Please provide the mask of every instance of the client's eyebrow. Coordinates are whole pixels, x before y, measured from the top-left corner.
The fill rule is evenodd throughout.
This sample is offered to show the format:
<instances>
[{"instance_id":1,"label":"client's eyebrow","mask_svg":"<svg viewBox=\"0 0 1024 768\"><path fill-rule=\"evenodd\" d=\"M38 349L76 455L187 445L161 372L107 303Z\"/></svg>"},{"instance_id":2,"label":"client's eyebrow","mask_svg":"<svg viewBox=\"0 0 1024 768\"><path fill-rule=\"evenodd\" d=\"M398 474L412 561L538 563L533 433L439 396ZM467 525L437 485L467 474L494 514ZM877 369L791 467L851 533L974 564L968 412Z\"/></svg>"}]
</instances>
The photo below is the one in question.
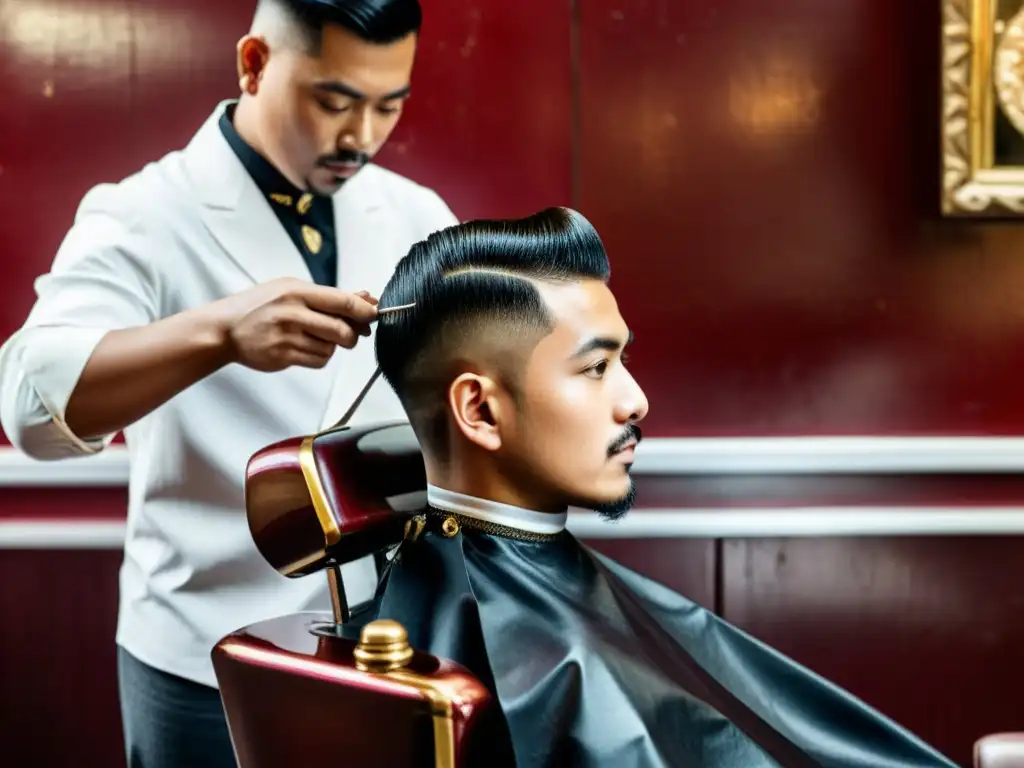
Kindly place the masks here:
<instances>
[{"instance_id":1,"label":"client's eyebrow","mask_svg":"<svg viewBox=\"0 0 1024 768\"><path fill-rule=\"evenodd\" d=\"M634 337L633 332L630 331L624 344L618 338L600 336L591 338L581 345L572 356L573 359L585 356L591 352L598 350L603 350L615 352L628 346L633 343Z\"/></svg>"}]
</instances>

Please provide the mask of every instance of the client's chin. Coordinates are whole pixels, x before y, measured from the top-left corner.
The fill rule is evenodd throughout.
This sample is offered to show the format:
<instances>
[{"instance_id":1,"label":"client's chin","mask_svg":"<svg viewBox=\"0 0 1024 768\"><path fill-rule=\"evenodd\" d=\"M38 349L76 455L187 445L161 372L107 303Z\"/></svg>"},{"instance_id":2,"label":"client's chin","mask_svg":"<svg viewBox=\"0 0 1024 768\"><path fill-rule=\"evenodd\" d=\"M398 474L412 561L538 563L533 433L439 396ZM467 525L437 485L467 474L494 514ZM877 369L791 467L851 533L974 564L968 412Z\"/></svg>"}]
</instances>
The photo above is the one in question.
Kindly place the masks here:
<instances>
[{"instance_id":1,"label":"client's chin","mask_svg":"<svg viewBox=\"0 0 1024 768\"><path fill-rule=\"evenodd\" d=\"M582 506L596 511L603 519L609 521L616 521L622 518L628 513L635 503L636 493L635 481L630 477L627 493L620 498L607 502L591 503Z\"/></svg>"}]
</instances>

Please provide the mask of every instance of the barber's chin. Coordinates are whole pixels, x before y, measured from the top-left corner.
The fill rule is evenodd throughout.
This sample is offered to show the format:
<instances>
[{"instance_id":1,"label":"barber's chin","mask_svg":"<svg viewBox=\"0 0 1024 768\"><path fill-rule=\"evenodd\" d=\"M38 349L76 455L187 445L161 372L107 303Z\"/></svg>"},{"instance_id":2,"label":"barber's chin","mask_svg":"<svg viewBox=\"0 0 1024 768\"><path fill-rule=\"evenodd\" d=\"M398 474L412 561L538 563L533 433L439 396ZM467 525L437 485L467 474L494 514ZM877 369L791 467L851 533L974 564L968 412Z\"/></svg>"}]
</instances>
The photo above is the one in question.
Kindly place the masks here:
<instances>
[{"instance_id":1,"label":"barber's chin","mask_svg":"<svg viewBox=\"0 0 1024 768\"><path fill-rule=\"evenodd\" d=\"M309 190L319 197L329 197L338 192L343 185L344 179L335 180L333 177L325 176L321 176L316 182L310 183Z\"/></svg>"},{"instance_id":2,"label":"barber's chin","mask_svg":"<svg viewBox=\"0 0 1024 768\"><path fill-rule=\"evenodd\" d=\"M350 176L340 176L335 174L328 169L324 168L318 168L311 176L309 180L309 186L311 191L320 196L330 196L334 194L349 180Z\"/></svg>"}]
</instances>

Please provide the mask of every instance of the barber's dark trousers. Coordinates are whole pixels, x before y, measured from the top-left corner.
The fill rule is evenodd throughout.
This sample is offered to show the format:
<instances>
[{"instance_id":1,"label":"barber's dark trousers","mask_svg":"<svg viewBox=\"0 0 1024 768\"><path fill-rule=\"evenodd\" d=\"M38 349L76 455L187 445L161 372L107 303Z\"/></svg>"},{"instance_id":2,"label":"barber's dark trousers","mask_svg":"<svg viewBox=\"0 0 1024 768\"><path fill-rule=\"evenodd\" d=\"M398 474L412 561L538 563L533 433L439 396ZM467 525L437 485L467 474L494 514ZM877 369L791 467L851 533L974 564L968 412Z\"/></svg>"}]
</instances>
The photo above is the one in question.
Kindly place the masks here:
<instances>
[{"instance_id":1,"label":"barber's dark trousers","mask_svg":"<svg viewBox=\"0 0 1024 768\"><path fill-rule=\"evenodd\" d=\"M237 768L226 723L226 719L218 690L155 669L144 664L118 647L118 680L128 768Z\"/></svg>"}]
</instances>

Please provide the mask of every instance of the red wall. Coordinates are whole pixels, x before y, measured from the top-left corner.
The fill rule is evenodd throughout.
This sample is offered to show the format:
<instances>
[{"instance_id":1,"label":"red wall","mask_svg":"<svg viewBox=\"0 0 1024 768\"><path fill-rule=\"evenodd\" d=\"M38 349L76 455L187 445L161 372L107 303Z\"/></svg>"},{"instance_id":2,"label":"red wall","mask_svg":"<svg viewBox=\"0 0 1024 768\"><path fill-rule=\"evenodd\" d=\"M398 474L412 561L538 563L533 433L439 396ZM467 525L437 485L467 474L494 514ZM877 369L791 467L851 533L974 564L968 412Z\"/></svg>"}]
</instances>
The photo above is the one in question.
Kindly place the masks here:
<instances>
[{"instance_id":1,"label":"red wall","mask_svg":"<svg viewBox=\"0 0 1024 768\"><path fill-rule=\"evenodd\" d=\"M519 215L553 204L574 204L598 225L613 259L613 286L638 337L632 367L651 398L648 435L1013 434L1024 425L1018 375L1024 330L1024 237L1019 226L941 221L938 211L938 5L880 0L730 0L515 0L425 0L427 20L409 111L380 161L440 190L460 217ZM1024 726L1021 665L1014 661L1024 638L1017 586L1024 581L1019 539L959 538L604 542L601 547L689 594L867 699L966 765L972 740L987 731ZM95 182L114 181L186 141L219 100L235 94L233 50L248 21L252 0L117 0L3 0L0 11L0 233L6 293L0 307L0 334L15 330L32 304L31 281L48 266L82 195ZM19 552L0 555L6 592L0 603L0 707L20 714L0 725L0 743L35 753L35 765L63 765L73 757L115 766L120 751L112 648L117 557L112 553ZM1013 478L730 478L644 479L640 502L646 506L866 503L1021 503L1024 486ZM123 514L124 493L0 490L2 515Z\"/></svg>"}]
</instances>

